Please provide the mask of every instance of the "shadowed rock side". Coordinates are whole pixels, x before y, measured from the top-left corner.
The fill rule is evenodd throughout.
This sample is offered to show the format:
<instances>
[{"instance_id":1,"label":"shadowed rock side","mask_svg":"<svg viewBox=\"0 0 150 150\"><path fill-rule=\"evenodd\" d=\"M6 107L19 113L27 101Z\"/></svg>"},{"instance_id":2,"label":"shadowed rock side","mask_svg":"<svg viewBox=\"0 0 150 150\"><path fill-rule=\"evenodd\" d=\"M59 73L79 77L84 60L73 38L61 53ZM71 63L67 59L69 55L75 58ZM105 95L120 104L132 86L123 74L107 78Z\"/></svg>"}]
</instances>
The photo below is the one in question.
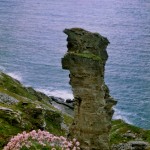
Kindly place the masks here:
<instances>
[{"instance_id":1,"label":"shadowed rock side","mask_svg":"<svg viewBox=\"0 0 150 150\"><path fill-rule=\"evenodd\" d=\"M73 123L70 128L70 136L76 138L80 141L81 145L81 149L86 150L109 150L109 132L111 128L111 121L113 113L112 106L117 103L113 99L109 94L109 90L104 81L104 69L106 61L108 57L106 50L106 48L109 42L106 38L97 33L92 33L79 28L73 28L71 29L64 29L64 33L68 35L67 42L68 40L68 50L66 54L62 60L62 65L63 69L66 69L70 71L70 84L71 84L75 102L74 115L74 119Z\"/></svg>"}]
</instances>

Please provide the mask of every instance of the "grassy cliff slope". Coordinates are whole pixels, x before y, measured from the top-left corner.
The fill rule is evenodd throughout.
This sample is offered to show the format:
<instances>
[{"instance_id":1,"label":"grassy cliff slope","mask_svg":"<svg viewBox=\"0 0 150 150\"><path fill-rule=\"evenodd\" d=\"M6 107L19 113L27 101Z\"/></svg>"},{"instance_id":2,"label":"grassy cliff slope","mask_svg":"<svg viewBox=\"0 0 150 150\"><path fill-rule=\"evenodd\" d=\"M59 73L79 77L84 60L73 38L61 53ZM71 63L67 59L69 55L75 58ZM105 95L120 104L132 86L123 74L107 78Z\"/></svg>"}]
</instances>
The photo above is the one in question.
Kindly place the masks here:
<instances>
[{"instance_id":1,"label":"grassy cliff slope","mask_svg":"<svg viewBox=\"0 0 150 150\"><path fill-rule=\"evenodd\" d=\"M63 127L67 127L66 125L71 122L71 118L65 114L63 114L58 110L51 105L51 99L43 93L35 91L33 88L29 87L24 87L20 82L5 74L1 72L0 73L0 149L7 143L10 138L20 132L25 131L23 130L30 131L34 129L44 129L54 134L59 135L63 135L66 133L66 129Z\"/></svg>"}]
</instances>

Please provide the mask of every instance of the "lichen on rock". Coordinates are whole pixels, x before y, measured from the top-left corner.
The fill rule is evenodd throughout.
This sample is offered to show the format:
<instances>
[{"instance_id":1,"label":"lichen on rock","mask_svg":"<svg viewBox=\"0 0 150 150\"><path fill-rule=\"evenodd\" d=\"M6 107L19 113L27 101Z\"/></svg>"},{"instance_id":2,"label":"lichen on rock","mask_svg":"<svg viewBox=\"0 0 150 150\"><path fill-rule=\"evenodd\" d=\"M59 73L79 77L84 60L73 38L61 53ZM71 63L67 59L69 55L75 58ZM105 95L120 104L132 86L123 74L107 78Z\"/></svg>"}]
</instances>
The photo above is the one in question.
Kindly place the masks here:
<instances>
[{"instance_id":1,"label":"lichen on rock","mask_svg":"<svg viewBox=\"0 0 150 150\"><path fill-rule=\"evenodd\" d=\"M112 106L117 103L109 94L109 90L104 81L104 73L106 60L108 59L108 55L106 49L106 48L109 43L108 39L104 37L97 33L92 33L83 29L77 28L73 28L71 29L65 29L64 31L68 36L67 40L68 42L67 46L68 50L66 54L62 60L62 65L63 69L66 69L70 71L70 84L71 84L75 102L74 114L74 119L73 123L70 128L70 136L76 138L80 141L82 149L89 150L109 150L109 133L111 126L111 120L113 113Z\"/></svg>"}]
</instances>

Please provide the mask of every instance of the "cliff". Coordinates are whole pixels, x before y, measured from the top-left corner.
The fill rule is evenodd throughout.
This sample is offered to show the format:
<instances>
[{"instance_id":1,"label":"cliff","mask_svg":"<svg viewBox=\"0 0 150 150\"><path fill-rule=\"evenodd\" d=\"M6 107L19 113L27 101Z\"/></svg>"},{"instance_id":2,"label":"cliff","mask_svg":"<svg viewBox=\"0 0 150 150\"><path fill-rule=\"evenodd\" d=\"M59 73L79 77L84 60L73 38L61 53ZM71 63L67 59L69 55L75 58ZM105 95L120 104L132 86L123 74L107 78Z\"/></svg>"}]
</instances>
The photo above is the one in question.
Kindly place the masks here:
<instances>
[{"instance_id":1,"label":"cliff","mask_svg":"<svg viewBox=\"0 0 150 150\"><path fill-rule=\"evenodd\" d=\"M68 115L60 113L62 112L51 105L51 98L50 98L46 95L40 92L36 91L32 88L23 86L20 82L14 79L8 75L1 72L0 73L0 150L9 141L10 137L22 132L23 131L29 131L38 129L45 130L57 135L65 135L67 130L68 125L72 119Z\"/></svg>"},{"instance_id":2,"label":"cliff","mask_svg":"<svg viewBox=\"0 0 150 150\"><path fill-rule=\"evenodd\" d=\"M68 42L68 50L66 54L62 60L62 65L63 69L66 69L70 71L69 75L75 102L74 114L74 120L72 125L70 128L70 136L76 138L80 141L82 149L87 150L109 150L109 134L111 127L111 120L113 113L112 106L117 103L109 94L109 90L104 81L105 64L108 58L108 54L107 53L106 48L109 42L106 38L97 33L92 33L79 28L73 28L71 29L65 29L64 31L68 36L67 40Z\"/></svg>"}]
</instances>

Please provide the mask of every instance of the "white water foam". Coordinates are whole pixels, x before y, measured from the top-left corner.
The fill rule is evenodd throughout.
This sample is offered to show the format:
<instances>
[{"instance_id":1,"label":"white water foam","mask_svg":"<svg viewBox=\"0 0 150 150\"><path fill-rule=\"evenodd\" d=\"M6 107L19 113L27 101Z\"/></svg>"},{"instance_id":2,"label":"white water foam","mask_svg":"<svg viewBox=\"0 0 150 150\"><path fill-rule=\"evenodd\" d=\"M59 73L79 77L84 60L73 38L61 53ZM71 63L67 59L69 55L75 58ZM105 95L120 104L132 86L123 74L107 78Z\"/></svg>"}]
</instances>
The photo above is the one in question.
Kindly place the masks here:
<instances>
[{"instance_id":1,"label":"white water foam","mask_svg":"<svg viewBox=\"0 0 150 150\"><path fill-rule=\"evenodd\" d=\"M22 77L20 73L16 72L8 72L7 74L13 78L19 81L22 81Z\"/></svg>"},{"instance_id":2,"label":"white water foam","mask_svg":"<svg viewBox=\"0 0 150 150\"><path fill-rule=\"evenodd\" d=\"M0 66L0 71L4 72L5 70L6 69L2 66Z\"/></svg>"},{"instance_id":3,"label":"white water foam","mask_svg":"<svg viewBox=\"0 0 150 150\"><path fill-rule=\"evenodd\" d=\"M130 121L129 120L127 117L129 115L130 117L130 114L119 110L117 108L113 108L115 112L114 111L113 119L115 120L120 119L124 121L129 124L134 124Z\"/></svg>"},{"instance_id":4,"label":"white water foam","mask_svg":"<svg viewBox=\"0 0 150 150\"><path fill-rule=\"evenodd\" d=\"M69 99L73 99L73 94L68 92L69 91L61 90L55 90L41 89L36 89L36 90L44 93L49 96L53 96L63 98L64 100ZM130 117L129 113L124 112L119 110L120 109L114 108L115 114L114 112L113 119L115 120L119 119L123 120L127 123L129 124L133 124L131 121L130 122L127 116L129 115Z\"/></svg>"},{"instance_id":5,"label":"white water foam","mask_svg":"<svg viewBox=\"0 0 150 150\"><path fill-rule=\"evenodd\" d=\"M36 89L36 90L44 93L49 96L53 96L63 98L64 100L69 99L73 99L73 94L68 92L69 91L61 90L54 90L40 89Z\"/></svg>"}]
</instances>

